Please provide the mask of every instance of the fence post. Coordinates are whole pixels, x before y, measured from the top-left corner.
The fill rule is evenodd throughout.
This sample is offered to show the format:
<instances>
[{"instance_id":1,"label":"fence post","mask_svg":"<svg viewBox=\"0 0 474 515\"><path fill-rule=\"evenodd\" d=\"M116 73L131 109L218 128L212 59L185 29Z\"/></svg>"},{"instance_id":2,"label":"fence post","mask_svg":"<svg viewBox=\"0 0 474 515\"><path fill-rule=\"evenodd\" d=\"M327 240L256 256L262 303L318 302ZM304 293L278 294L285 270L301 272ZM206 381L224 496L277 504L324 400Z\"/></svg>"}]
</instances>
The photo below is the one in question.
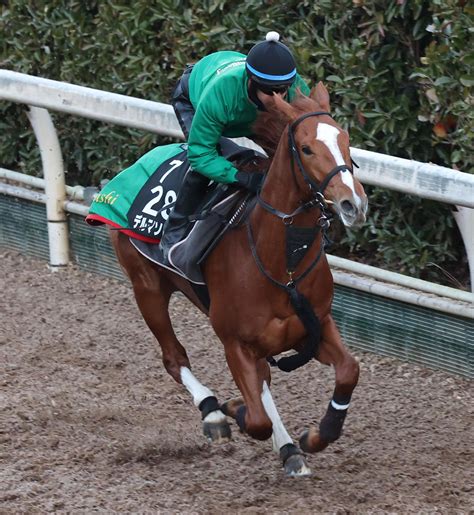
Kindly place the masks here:
<instances>
[{"instance_id":1,"label":"fence post","mask_svg":"<svg viewBox=\"0 0 474 515\"><path fill-rule=\"evenodd\" d=\"M474 293L474 209L461 206L456 206L456 211L453 211L453 215L458 225L465 247L468 260L468 264L470 272L471 290Z\"/></svg>"},{"instance_id":2,"label":"fence post","mask_svg":"<svg viewBox=\"0 0 474 515\"><path fill-rule=\"evenodd\" d=\"M50 265L53 269L69 264L69 245L67 221L67 216L63 206L66 199L66 187L62 155L56 131L49 112L43 108L29 106L28 117L33 129L40 149L45 185L49 245Z\"/></svg>"}]
</instances>

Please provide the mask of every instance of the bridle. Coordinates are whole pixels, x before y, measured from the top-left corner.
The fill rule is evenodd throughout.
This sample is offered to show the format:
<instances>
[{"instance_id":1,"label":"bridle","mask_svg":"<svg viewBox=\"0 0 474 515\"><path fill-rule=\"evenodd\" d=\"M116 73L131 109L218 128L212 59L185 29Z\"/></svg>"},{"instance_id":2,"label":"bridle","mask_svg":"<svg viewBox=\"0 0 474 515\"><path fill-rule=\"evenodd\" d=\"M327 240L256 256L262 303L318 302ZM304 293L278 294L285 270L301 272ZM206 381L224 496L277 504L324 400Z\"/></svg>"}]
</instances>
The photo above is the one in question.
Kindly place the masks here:
<instances>
[{"instance_id":1,"label":"bridle","mask_svg":"<svg viewBox=\"0 0 474 515\"><path fill-rule=\"evenodd\" d=\"M296 161L298 168L309 188L315 196L319 194L324 197L324 192L331 180L341 171L348 171L353 175L353 170L345 164L334 167L328 174L320 184L318 184L309 177L304 167L296 145L295 136L295 129L301 122L310 117L326 115L332 118L332 116L329 112L321 111L317 111L315 112L307 113L303 115L290 124L288 130L288 142L291 155L291 169L294 176L295 176L294 163Z\"/></svg>"},{"instance_id":2,"label":"bridle","mask_svg":"<svg viewBox=\"0 0 474 515\"><path fill-rule=\"evenodd\" d=\"M332 117L330 113L325 111L317 111L304 114L291 123L288 128L288 141L291 158L291 170L297 184L294 162L296 161L297 167L304 179L310 190L312 195L311 199L298 207L292 213L285 213L275 208L262 199L259 193L257 195L257 201L264 209L282 220L287 229L293 224L294 217L301 212L307 211L313 208L319 208L321 215L317 221L317 226L322 232L324 238L333 214L329 212L328 203L324 196L324 192L331 180L341 171L348 171L353 174L353 170L346 165L339 165L333 168L320 184L311 179L306 171L302 162L297 148L294 134L297 126L304 120L310 117L325 115ZM247 225L248 238L253 256L258 267L262 274L268 278L274 284L288 291L293 288L311 272L315 268L321 257L324 251L324 246L322 245L316 257L307 269L297 277L294 277L294 270L287 270L290 280L285 284L274 279L265 269L257 253L252 229L249 219Z\"/></svg>"},{"instance_id":3,"label":"bridle","mask_svg":"<svg viewBox=\"0 0 474 515\"><path fill-rule=\"evenodd\" d=\"M295 140L295 129L301 122L310 117L326 115L332 118L331 113L324 111L316 111L302 115L290 124L288 128L288 144L290 152L291 162L291 171L296 183L295 162L296 162L298 170L301 174L311 193L312 197L309 201L303 204L291 213L284 213L274 208L262 199L259 193L257 199L260 205L269 212L282 219L285 225L289 225L293 222L293 217L302 212L318 206L322 213L322 217L329 221L332 217L328 210L328 202L324 196L324 192L332 179L341 171L349 171L352 175L354 170L345 164L334 167L327 175L322 182L318 184L312 179L309 176L303 165ZM353 165L357 167L357 164L351 159ZM328 222L324 229L330 227Z\"/></svg>"}]
</instances>

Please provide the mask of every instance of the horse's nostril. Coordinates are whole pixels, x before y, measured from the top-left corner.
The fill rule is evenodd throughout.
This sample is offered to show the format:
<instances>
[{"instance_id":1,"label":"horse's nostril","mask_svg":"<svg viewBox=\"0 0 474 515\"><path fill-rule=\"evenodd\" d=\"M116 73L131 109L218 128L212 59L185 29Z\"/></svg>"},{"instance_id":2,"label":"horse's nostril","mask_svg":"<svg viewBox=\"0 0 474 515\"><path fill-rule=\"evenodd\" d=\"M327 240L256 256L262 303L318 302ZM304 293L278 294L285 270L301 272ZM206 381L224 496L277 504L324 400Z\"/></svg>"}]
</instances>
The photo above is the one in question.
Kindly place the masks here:
<instances>
[{"instance_id":1,"label":"horse's nostril","mask_svg":"<svg viewBox=\"0 0 474 515\"><path fill-rule=\"evenodd\" d=\"M341 204L342 211L348 214L352 214L355 212L355 208L353 204L349 201L348 200L344 200Z\"/></svg>"}]
</instances>

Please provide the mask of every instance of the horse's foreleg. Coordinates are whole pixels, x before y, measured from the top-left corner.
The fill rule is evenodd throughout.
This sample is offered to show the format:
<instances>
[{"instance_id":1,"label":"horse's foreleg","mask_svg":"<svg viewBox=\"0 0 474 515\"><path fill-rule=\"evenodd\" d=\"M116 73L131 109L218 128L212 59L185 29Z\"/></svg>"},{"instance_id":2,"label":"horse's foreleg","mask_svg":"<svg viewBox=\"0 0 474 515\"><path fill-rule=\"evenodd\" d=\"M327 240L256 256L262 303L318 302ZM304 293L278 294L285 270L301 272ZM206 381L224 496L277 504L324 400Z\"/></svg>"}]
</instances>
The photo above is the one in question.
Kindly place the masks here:
<instances>
[{"instance_id":1,"label":"horse's foreleg","mask_svg":"<svg viewBox=\"0 0 474 515\"><path fill-rule=\"evenodd\" d=\"M333 395L326 412L319 425L319 429L311 428L300 437L300 444L303 450L307 452L319 452L340 437L351 399L352 393L357 384L359 375L359 366L356 360L346 349L332 316L328 316L322 327L322 337L317 358L322 364L335 365L335 387Z\"/></svg>"},{"instance_id":2,"label":"horse's foreleg","mask_svg":"<svg viewBox=\"0 0 474 515\"><path fill-rule=\"evenodd\" d=\"M233 377L236 384L243 396L244 400L244 404L230 406L236 410L227 414L234 417L242 431L259 440L266 440L272 436L272 422L265 409L262 401L263 383L266 378L269 382L268 373L268 367L263 365L261 360L256 359L247 347L237 342L233 342L225 345L226 358Z\"/></svg>"},{"instance_id":3,"label":"horse's foreleg","mask_svg":"<svg viewBox=\"0 0 474 515\"><path fill-rule=\"evenodd\" d=\"M264 358L254 361L254 367L251 368L252 374L248 372L245 379L240 374L237 378L232 368L242 369L234 361L229 365L236 381L245 399L233 399L226 402L222 408L225 413L236 420L241 430L257 438L262 439L260 434L252 433L251 424L254 431L256 423L264 424L263 428L267 432L268 422L271 422L273 450L279 454L286 476L305 476L311 473L300 450L294 443L287 431L281 419L275 404L269 387L270 381L270 371L268 363ZM246 404L250 396L245 394L246 387L251 390L248 386L249 376L251 381L255 381L261 391L260 398L253 397L254 406L253 410L248 410ZM227 353L228 360L231 359L232 352ZM254 420L248 418L250 413L254 415ZM247 384L241 387L242 382ZM255 418L255 413L259 414ZM255 369L256 374L252 373Z\"/></svg>"},{"instance_id":4,"label":"horse's foreleg","mask_svg":"<svg viewBox=\"0 0 474 515\"><path fill-rule=\"evenodd\" d=\"M274 452L278 452L287 476L304 476L312 474L299 448L294 444L285 427L279 415L268 385L265 380L263 384L262 400L265 410L270 418L272 423L273 429L272 439Z\"/></svg>"}]
</instances>

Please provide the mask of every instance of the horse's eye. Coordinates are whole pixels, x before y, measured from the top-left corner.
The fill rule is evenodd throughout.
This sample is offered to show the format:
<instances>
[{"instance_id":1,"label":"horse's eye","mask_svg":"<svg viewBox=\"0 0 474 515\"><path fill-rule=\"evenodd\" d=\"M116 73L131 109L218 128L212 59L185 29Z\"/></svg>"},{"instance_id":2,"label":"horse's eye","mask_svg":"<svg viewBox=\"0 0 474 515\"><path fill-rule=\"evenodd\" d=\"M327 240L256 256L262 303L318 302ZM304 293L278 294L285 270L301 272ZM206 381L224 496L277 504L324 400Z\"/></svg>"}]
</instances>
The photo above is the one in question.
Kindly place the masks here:
<instances>
[{"instance_id":1,"label":"horse's eye","mask_svg":"<svg viewBox=\"0 0 474 515\"><path fill-rule=\"evenodd\" d=\"M303 146L302 148L302 152L307 155L312 155L313 153L309 146Z\"/></svg>"}]
</instances>

